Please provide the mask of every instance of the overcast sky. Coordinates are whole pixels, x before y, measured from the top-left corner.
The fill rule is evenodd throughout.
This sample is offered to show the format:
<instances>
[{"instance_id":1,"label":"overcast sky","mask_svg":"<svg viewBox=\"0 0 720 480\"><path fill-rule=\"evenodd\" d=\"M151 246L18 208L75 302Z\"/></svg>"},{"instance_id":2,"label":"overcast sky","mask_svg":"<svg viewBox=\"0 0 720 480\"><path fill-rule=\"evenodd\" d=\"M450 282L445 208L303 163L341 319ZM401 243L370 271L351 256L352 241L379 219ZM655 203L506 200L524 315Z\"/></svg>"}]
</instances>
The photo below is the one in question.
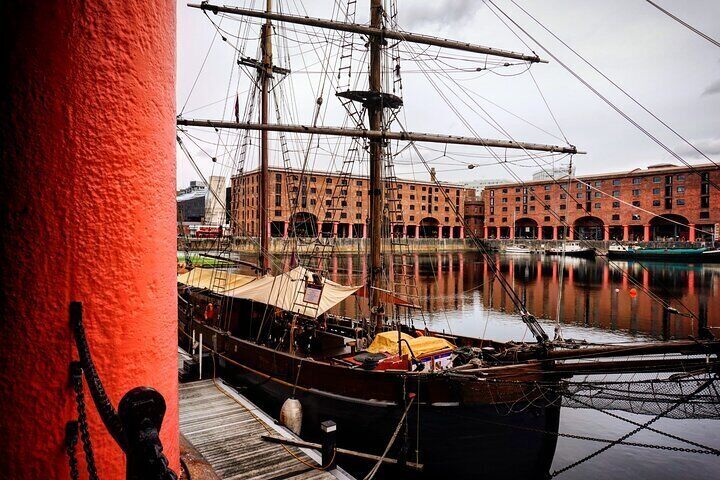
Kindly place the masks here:
<instances>
[{"instance_id":1,"label":"overcast sky","mask_svg":"<svg viewBox=\"0 0 720 480\"><path fill-rule=\"evenodd\" d=\"M478 54L473 62L442 58L443 64L426 59L421 63L408 59L411 47L417 53L421 46L401 47L404 109L401 117L406 130L563 144L563 136L587 154L573 157L578 174L602 173L677 161L628 123L519 32L503 25L481 0L398 0L400 27L405 30L522 52L531 52L515 33L550 64L534 64L528 73L524 64L478 72L461 72L456 69L483 67L487 58ZM713 159L720 162L720 49L659 12L644 0L515 0L542 23ZM238 96L242 115L250 82L233 64L233 43L238 42L251 57L257 53L255 40L239 41L232 36L256 38L258 19L246 23L210 15L228 34L226 43L217 38L215 27L202 12L178 3L177 109L185 118L233 118L233 104ZM311 124L324 66L336 73L336 49L330 51L331 65L322 60L339 34L327 33L330 42L300 34L294 26L277 39L276 61L294 71L277 89L283 92L283 110L294 114L283 121ZM691 163L702 163L692 150L622 95L507 0L496 0L497 5L571 68ZM432 144L421 150L425 159L437 169L441 180L464 181L512 177L506 169L496 164L484 149L447 146ZM224 137L218 146L216 133L191 131L198 145L185 141L204 175L229 174L235 167L234 136ZM720 38L720 2L716 0L657 0L661 5L713 38ZM348 148L347 140L321 139L311 146L312 165L319 170L335 169ZM286 12L333 18L333 0L304 1L304 11L298 0L275 0L276 7ZM329 85L323 91L323 113L319 124L331 126L342 124L341 107ZM399 176L426 178L422 164L409 150L397 160ZM178 187L198 177L186 157L178 151ZM539 169L536 160L526 160L510 167L513 174L526 179ZM300 136L288 139L294 163L299 165L309 138ZM359 0L356 22L368 22L368 0ZM220 3L259 8L264 1L224 1ZM364 48L358 38L354 69L359 72ZM533 80L533 76L563 131L558 130ZM257 167L257 153L250 151L245 168ZM441 55L473 58L473 54L442 50ZM283 164L277 146L270 157L273 165ZM480 106L504 131L492 128ZM468 162L480 165L469 171ZM367 171L360 162L356 171ZM339 154L330 155L337 146Z\"/></svg>"}]
</instances>

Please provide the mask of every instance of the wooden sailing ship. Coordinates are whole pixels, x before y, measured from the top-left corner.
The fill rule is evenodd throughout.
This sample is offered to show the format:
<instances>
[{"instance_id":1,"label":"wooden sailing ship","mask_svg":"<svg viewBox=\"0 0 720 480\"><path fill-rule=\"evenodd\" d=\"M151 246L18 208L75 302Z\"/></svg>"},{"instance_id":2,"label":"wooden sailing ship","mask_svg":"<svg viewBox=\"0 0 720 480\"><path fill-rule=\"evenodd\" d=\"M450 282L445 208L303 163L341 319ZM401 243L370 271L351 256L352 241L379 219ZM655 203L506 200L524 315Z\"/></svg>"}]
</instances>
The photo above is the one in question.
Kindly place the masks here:
<instances>
[{"instance_id":1,"label":"wooden sailing ship","mask_svg":"<svg viewBox=\"0 0 720 480\"><path fill-rule=\"evenodd\" d=\"M295 397L303 407L302 436L315 438L321 421L332 419L339 425L338 445L380 454L399 427L402 433L392 444L392 454L402 461L422 463L428 477L508 473L533 477L545 475L550 467L557 439L562 379L575 374L625 372L632 370L647 372L706 371L714 368L719 345L713 339L599 346L550 339L500 272L489 254L485 258L536 340L528 343L504 343L419 329L392 316L393 309L414 308L413 296L386 288L387 266L383 257L383 233L388 201L383 190L386 141L430 142L577 154L577 148L499 140L387 130L387 111L399 109L403 100L382 90L381 52L389 40L419 43L529 62L542 62L540 57L387 29L381 0L370 0L370 26L276 13L268 0L266 10L260 11L209 4L189 5L210 12L265 19L261 36L262 59L250 62L258 70L257 85L261 93L260 123L178 118L177 125L260 131L260 243L257 269L261 277L216 273L201 281L203 268L194 270L180 281L181 295L179 322L181 344L192 348L192 340L201 338L224 372L247 388L247 393L275 415L286 400ZM322 269L300 268L270 276L268 216L268 135L270 131L360 138L369 141L370 199L369 234L369 273L366 286L343 287L324 279ZM364 35L369 41L369 90L338 93L341 99L359 103L367 113L368 127L347 128L306 125L273 124L269 122L269 89L274 69L270 30L274 21ZM331 316L321 302L364 292L369 302L369 317L358 320ZM209 303L219 305L219 313L204 314Z\"/></svg>"}]
</instances>

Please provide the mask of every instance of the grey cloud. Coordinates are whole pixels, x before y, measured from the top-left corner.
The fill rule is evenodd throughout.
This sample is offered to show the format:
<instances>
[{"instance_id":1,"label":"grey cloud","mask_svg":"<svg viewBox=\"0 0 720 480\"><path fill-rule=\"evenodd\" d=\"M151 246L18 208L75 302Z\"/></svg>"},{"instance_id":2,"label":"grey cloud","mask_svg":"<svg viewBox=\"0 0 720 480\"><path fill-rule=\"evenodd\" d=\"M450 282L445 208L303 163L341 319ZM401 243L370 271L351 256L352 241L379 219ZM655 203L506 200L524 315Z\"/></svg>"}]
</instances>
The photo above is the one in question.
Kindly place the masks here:
<instances>
[{"instance_id":1,"label":"grey cloud","mask_svg":"<svg viewBox=\"0 0 720 480\"><path fill-rule=\"evenodd\" d=\"M720 79L718 80L717 80L712 83L704 90L703 95L709 95L720 94Z\"/></svg>"},{"instance_id":2,"label":"grey cloud","mask_svg":"<svg viewBox=\"0 0 720 480\"><path fill-rule=\"evenodd\" d=\"M429 26L433 25L441 27L450 25L454 28L461 26L472 20L479 9L482 8L482 3L477 0L452 0L440 1L442 0L429 1L425 0L420 2L413 2L407 5L400 5L400 10L401 26L405 28L412 28L420 26Z\"/></svg>"},{"instance_id":3,"label":"grey cloud","mask_svg":"<svg viewBox=\"0 0 720 480\"><path fill-rule=\"evenodd\" d=\"M709 156L715 156L720 155L720 138L704 138L706 139L690 140L692 144L705 154ZM700 157L700 154L686 144L683 144L675 149L679 154L692 157Z\"/></svg>"}]
</instances>

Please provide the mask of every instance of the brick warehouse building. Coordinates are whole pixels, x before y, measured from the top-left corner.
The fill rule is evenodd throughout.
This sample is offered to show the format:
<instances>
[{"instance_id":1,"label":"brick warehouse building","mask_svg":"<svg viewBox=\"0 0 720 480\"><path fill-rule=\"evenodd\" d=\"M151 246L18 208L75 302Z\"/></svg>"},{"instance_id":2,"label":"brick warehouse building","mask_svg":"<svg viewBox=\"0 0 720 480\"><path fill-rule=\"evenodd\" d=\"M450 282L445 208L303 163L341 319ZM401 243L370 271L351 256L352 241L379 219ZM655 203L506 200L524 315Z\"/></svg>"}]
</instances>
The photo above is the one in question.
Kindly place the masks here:
<instances>
[{"instance_id":1,"label":"brick warehouse building","mask_svg":"<svg viewBox=\"0 0 720 480\"><path fill-rule=\"evenodd\" d=\"M482 191L485 219L482 237L487 238L516 238L563 239L564 231L561 220L570 226L569 239L641 241L670 240L712 240L720 221L720 192L711 184L720 185L720 169L711 164L696 165L693 169L666 164L625 172L577 177L556 182L552 180L528 181L521 185L512 183L488 187Z\"/></svg>"},{"instance_id":2,"label":"brick warehouse building","mask_svg":"<svg viewBox=\"0 0 720 480\"><path fill-rule=\"evenodd\" d=\"M485 213L484 206L484 202L481 196L477 196L474 190L470 195L466 198L463 211L464 211L465 225L468 230L467 235L471 234L477 238L482 238L484 234L483 228L484 226L484 217Z\"/></svg>"},{"instance_id":3,"label":"brick warehouse building","mask_svg":"<svg viewBox=\"0 0 720 480\"><path fill-rule=\"evenodd\" d=\"M369 196L369 179L365 176L342 176L336 173L320 172L307 172L301 177L299 170L289 173L284 169L271 167L269 178L269 229L272 237L283 237L294 234L298 236L315 236L319 231L324 236L335 236L339 238L366 238L368 234ZM474 194L474 190L459 185L443 183L439 188L436 183L398 179L396 192L402 217L402 225L395 225L395 234L413 238L464 238L465 234L461 219L455 213L450 202L458 205L458 212L463 212L466 197ZM234 235L259 236L259 172L258 170L232 177L231 207ZM290 202L291 198L299 203L293 216ZM288 195L288 190L292 190L296 195ZM446 201L446 194L451 201Z\"/></svg>"}]
</instances>

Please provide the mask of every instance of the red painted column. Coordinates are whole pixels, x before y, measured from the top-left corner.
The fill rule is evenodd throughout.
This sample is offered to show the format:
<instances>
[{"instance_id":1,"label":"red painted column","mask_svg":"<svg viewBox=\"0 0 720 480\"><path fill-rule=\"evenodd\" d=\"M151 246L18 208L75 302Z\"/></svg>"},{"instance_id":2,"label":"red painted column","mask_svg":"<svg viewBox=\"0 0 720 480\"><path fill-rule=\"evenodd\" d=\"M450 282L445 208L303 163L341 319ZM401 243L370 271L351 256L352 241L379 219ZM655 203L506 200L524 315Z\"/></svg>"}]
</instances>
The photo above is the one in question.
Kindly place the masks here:
<instances>
[{"instance_id":1,"label":"red painted column","mask_svg":"<svg viewBox=\"0 0 720 480\"><path fill-rule=\"evenodd\" d=\"M647 242L651 241L650 234L650 225L648 224L644 225L643 241Z\"/></svg>"},{"instance_id":2,"label":"red painted column","mask_svg":"<svg viewBox=\"0 0 720 480\"><path fill-rule=\"evenodd\" d=\"M77 358L69 325L69 302L83 301L88 339L97 370L114 405L133 387L144 385L158 389L168 405L160 437L172 468L179 473L178 433L175 160L175 1L150 2L135 0L29 0L2 3L2 28L11 42L5 42L3 59L6 87L0 100L2 160L0 170L2 199L0 241L4 273L0 288L0 337L3 343L0 353L0 470L4 479L68 479L69 471L64 445L65 423L76 418L74 395L69 382L69 363ZM125 479L125 458L102 424L86 390L91 439L100 479Z\"/></svg>"},{"instance_id":3,"label":"red painted column","mask_svg":"<svg viewBox=\"0 0 720 480\"><path fill-rule=\"evenodd\" d=\"M696 238L696 235L695 224L690 223L689 226L689 236L688 241L691 242L695 242Z\"/></svg>"},{"instance_id":4,"label":"red painted column","mask_svg":"<svg viewBox=\"0 0 720 480\"><path fill-rule=\"evenodd\" d=\"M623 241L627 242L630 241L629 229L629 225L623 225Z\"/></svg>"},{"instance_id":5,"label":"red painted column","mask_svg":"<svg viewBox=\"0 0 720 480\"><path fill-rule=\"evenodd\" d=\"M488 239L489 237L489 228L488 226L484 226L483 229L483 237L484 239Z\"/></svg>"}]
</instances>

